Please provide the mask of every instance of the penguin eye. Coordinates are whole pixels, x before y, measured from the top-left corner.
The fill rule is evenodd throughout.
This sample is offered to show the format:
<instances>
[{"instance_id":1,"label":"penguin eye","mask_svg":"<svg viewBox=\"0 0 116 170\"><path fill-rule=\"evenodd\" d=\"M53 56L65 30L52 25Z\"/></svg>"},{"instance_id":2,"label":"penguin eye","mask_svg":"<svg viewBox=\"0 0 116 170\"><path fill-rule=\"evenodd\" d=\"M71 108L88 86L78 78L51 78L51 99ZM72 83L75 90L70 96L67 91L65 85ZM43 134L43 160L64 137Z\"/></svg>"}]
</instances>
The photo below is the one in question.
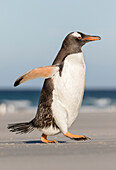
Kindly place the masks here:
<instances>
[{"instance_id":1,"label":"penguin eye","mask_svg":"<svg viewBox=\"0 0 116 170\"><path fill-rule=\"evenodd\" d=\"M77 38L80 40L83 38L79 37Z\"/></svg>"}]
</instances>

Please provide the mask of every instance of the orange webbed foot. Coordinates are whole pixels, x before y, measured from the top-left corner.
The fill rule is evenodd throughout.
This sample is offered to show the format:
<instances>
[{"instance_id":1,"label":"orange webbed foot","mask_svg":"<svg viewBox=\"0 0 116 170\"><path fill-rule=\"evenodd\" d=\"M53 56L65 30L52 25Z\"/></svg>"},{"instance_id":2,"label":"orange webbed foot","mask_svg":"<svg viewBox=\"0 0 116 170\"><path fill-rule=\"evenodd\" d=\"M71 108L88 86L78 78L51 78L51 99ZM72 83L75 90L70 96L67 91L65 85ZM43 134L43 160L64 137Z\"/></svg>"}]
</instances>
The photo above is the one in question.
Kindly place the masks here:
<instances>
[{"instance_id":1,"label":"orange webbed foot","mask_svg":"<svg viewBox=\"0 0 116 170\"><path fill-rule=\"evenodd\" d=\"M82 140L89 140L91 138L81 135L76 135L69 133L71 132L66 132L68 133L64 134L65 136L70 138L71 139L79 141Z\"/></svg>"},{"instance_id":2,"label":"orange webbed foot","mask_svg":"<svg viewBox=\"0 0 116 170\"><path fill-rule=\"evenodd\" d=\"M42 133L41 140L43 143L57 143L57 141L56 140L52 140L52 141L47 139L47 135L43 134Z\"/></svg>"}]
</instances>

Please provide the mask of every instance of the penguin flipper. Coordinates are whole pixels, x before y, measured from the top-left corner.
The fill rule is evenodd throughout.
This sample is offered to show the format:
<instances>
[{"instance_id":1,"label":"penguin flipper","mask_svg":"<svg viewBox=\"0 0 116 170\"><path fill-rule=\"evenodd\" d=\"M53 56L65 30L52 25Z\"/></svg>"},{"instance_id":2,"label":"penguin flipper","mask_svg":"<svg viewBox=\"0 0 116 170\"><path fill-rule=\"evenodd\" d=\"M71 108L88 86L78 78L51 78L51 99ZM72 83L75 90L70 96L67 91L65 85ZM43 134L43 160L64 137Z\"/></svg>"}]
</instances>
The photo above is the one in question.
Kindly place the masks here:
<instances>
[{"instance_id":1,"label":"penguin flipper","mask_svg":"<svg viewBox=\"0 0 116 170\"><path fill-rule=\"evenodd\" d=\"M51 78L54 74L55 76L55 73L59 71L59 65L51 65L53 66L48 66L40 67L33 69L30 71L24 74L17 79L14 84L15 87L26 81L38 78Z\"/></svg>"}]
</instances>

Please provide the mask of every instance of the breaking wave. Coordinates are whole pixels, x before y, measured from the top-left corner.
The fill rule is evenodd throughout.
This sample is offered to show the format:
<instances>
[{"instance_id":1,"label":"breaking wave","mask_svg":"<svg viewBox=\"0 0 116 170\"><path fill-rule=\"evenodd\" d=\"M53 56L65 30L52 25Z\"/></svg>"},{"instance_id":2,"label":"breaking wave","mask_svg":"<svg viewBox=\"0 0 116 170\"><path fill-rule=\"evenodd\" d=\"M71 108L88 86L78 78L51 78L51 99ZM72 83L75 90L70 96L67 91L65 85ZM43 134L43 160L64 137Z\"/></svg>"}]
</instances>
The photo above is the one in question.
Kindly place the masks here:
<instances>
[{"instance_id":1,"label":"breaking wave","mask_svg":"<svg viewBox=\"0 0 116 170\"><path fill-rule=\"evenodd\" d=\"M35 111L36 109L36 107L32 105L31 101L27 100L4 100L0 105L0 115L3 115L7 113L15 113L20 111L31 112Z\"/></svg>"},{"instance_id":2,"label":"breaking wave","mask_svg":"<svg viewBox=\"0 0 116 170\"><path fill-rule=\"evenodd\" d=\"M7 113L15 113L23 111L30 112L36 112L39 98L40 94L40 91L36 90L22 90L22 91L0 90L0 115L4 115ZM109 112L116 112L116 90L86 90L85 92L83 101L81 109L82 112L94 112L98 111Z\"/></svg>"},{"instance_id":3,"label":"breaking wave","mask_svg":"<svg viewBox=\"0 0 116 170\"><path fill-rule=\"evenodd\" d=\"M116 112L116 99L112 98L114 99L110 98L100 98L90 97L86 97L83 102L83 104L81 108L81 111L86 112L94 112L99 111L103 112L101 111L106 112Z\"/></svg>"},{"instance_id":4,"label":"breaking wave","mask_svg":"<svg viewBox=\"0 0 116 170\"><path fill-rule=\"evenodd\" d=\"M84 99L81 109L82 112L94 112L98 111L111 112L116 112L116 101L113 101L109 98L103 98L97 99L99 98L93 98L89 97L89 98ZM3 115L7 113L15 113L21 111L31 112L35 112L37 108L37 104L35 107L30 100L5 100L0 103L0 115Z\"/></svg>"}]
</instances>

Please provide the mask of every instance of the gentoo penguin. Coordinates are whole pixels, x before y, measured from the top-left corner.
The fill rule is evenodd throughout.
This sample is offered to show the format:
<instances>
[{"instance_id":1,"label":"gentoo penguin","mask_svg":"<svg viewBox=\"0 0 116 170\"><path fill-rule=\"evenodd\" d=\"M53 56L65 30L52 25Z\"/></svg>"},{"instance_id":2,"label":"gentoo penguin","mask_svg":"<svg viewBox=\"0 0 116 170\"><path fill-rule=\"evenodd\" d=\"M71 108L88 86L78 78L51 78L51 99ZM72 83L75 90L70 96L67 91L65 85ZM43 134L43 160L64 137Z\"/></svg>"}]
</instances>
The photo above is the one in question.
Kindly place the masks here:
<instances>
[{"instance_id":1,"label":"gentoo penguin","mask_svg":"<svg viewBox=\"0 0 116 170\"><path fill-rule=\"evenodd\" d=\"M24 74L15 81L14 86L17 86L22 83L26 81L40 77L46 78L41 92L38 106L37 113L34 119L29 122L11 124L7 125L11 132L21 133L20 134L31 132L35 128L39 129L42 133L41 140L45 143L56 143L56 140L51 141L47 139L47 136L54 135L62 132L65 136L71 139L78 140L86 140L90 138L82 135L77 135L71 134L68 130L69 128L75 120L78 114L82 101L84 92L85 84L86 66L84 58L81 47L88 42L102 39L98 36L94 36L86 35L80 32L72 32L67 35L62 44L61 48L56 57L52 65L43 67L36 68Z\"/></svg>"}]
</instances>

